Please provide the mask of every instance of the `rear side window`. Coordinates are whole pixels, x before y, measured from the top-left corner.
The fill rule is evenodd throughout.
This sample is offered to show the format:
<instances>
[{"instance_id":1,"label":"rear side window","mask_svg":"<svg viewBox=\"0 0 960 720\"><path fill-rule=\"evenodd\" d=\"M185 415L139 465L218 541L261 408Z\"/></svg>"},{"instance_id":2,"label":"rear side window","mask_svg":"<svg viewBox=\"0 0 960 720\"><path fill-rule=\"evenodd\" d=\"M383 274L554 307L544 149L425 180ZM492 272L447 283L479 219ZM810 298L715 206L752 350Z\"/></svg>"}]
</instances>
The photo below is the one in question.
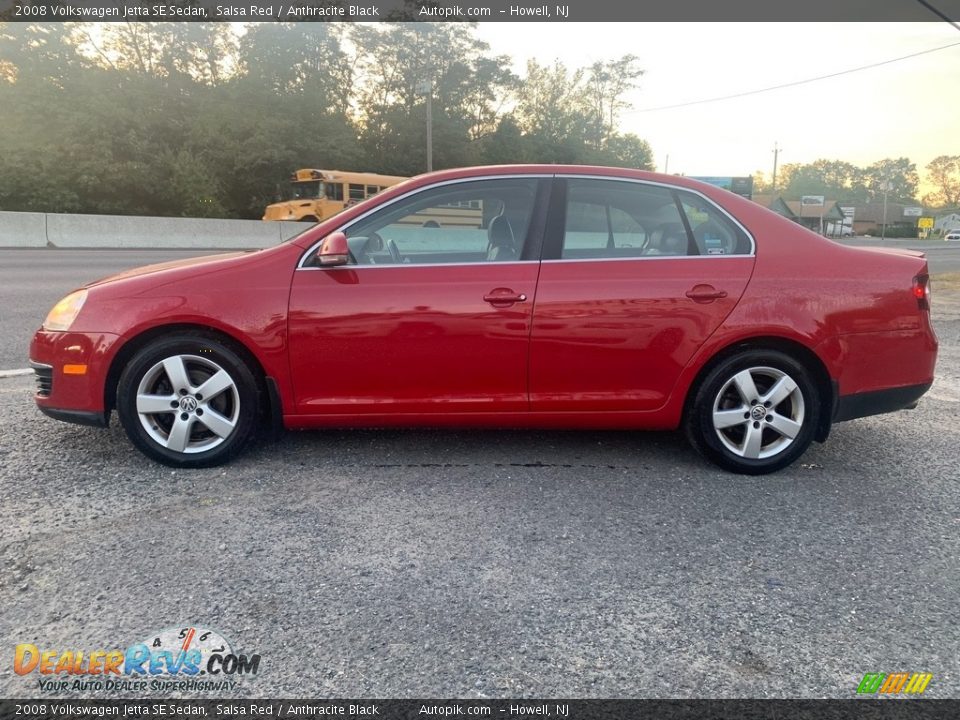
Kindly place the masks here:
<instances>
[{"instance_id":1,"label":"rear side window","mask_svg":"<svg viewBox=\"0 0 960 720\"><path fill-rule=\"evenodd\" d=\"M695 251L686 230L672 191L663 187L612 180L571 178L568 182L565 228L561 258L566 259L628 258L648 256L683 256Z\"/></svg>"},{"instance_id":2,"label":"rear side window","mask_svg":"<svg viewBox=\"0 0 960 720\"><path fill-rule=\"evenodd\" d=\"M751 253L751 241L744 231L714 205L698 195L684 191L677 192L697 248L697 255L747 255Z\"/></svg>"}]
</instances>

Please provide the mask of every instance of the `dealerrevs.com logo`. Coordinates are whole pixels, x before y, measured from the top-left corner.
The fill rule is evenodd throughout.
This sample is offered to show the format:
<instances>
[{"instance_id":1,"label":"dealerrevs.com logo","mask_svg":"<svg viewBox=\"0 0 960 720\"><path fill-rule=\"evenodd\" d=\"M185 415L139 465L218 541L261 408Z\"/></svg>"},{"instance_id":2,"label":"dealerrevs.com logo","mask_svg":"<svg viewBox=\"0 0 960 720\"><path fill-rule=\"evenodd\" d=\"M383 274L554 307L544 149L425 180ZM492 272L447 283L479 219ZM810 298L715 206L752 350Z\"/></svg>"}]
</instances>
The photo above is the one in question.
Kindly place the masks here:
<instances>
[{"instance_id":1,"label":"dealerrevs.com logo","mask_svg":"<svg viewBox=\"0 0 960 720\"><path fill-rule=\"evenodd\" d=\"M124 649L103 650L42 648L30 643L17 644L14 654L14 671L21 676L37 675L41 692L97 691L112 692L150 691L206 691L233 690L241 679L255 677L260 670L261 655L236 653L219 632L195 626L162 630Z\"/></svg>"}]
</instances>

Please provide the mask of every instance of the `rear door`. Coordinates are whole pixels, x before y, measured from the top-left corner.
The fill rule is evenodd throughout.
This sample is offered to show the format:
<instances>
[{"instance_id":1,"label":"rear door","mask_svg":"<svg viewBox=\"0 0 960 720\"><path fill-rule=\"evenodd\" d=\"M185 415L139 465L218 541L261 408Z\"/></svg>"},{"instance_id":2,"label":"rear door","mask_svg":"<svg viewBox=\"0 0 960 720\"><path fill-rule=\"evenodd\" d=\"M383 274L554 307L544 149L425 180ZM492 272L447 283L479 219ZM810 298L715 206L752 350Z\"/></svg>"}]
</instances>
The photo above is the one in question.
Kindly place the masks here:
<instances>
[{"instance_id":1,"label":"rear door","mask_svg":"<svg viewBox=\"0 0 960 720\"><path fill-rule=\"evenodd\" d=\"M754 263L753 241L741 226L706 198L690 191L650 183L592 177L557 178L535 304L530 352L530 398L533 411L645 411L664 406L685 364L736 305L748 282Z\"/></svg>"}]
</instances>

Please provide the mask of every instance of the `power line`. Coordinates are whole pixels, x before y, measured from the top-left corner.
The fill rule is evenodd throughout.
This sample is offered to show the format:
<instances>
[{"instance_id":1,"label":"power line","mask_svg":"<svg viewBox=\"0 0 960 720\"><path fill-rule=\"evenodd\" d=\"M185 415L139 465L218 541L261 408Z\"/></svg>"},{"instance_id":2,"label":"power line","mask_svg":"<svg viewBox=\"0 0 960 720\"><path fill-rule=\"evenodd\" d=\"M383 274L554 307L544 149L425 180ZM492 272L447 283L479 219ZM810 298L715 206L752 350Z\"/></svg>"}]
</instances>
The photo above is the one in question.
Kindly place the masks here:
<instances>
[{"instance_id":1,"label":"power line","mask_svg":"<svg viewBox=\"0 0 960 720\"><path fill-rule=\"evenodd\" d=\"M960 46L960 42L958 42L874 63L829 74L782 84L728 95L656 107L636 109L622 113L626 115L672 109L733 99L772 91L802 85L866 70L954 47Z\"/></svg>"},{"instance_id":2,"label":"power line","mask_svg":"<svg viewBox=\"0 0 960 720\"><path fill-rule=\"evenodd\" d=\"M922 5L942 19L960 31L960 25L955 22L947 15L929 3L924 0L916 0Z\"/></svg>"}]
</instances>

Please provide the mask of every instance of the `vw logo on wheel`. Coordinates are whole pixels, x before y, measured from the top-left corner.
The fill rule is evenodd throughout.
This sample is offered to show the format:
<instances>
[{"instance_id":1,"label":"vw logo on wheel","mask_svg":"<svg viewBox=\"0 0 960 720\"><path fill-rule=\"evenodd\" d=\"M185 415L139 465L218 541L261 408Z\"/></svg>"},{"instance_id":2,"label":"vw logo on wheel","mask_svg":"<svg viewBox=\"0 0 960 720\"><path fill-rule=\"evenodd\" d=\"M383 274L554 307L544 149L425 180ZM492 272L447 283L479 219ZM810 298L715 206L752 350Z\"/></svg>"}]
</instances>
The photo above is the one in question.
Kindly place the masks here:
<instances>
[{"instance_id":1,"label":"vw logo on wheel","mask_svg":"<svg viewBox=\"0 0 960 720\"><path fill-rule=\"evenodd\" d=\"M180 399L179 403L181 411L188 412L192 412L196 410L198 404L195 398L191 396L185 396Z\"/></svg>"},{"instance_id":2,"label":"vw logo on wheel","mask_svg":"<svg viewBox=\"0 0 960 720\"><path fill-rule=\"evenodd\" d=\"M762 405L757 405L752 408L751 413L752 419L757 421L761 420L766 417L767 412L766 408Z\"/></svg>"}]
</instances>

